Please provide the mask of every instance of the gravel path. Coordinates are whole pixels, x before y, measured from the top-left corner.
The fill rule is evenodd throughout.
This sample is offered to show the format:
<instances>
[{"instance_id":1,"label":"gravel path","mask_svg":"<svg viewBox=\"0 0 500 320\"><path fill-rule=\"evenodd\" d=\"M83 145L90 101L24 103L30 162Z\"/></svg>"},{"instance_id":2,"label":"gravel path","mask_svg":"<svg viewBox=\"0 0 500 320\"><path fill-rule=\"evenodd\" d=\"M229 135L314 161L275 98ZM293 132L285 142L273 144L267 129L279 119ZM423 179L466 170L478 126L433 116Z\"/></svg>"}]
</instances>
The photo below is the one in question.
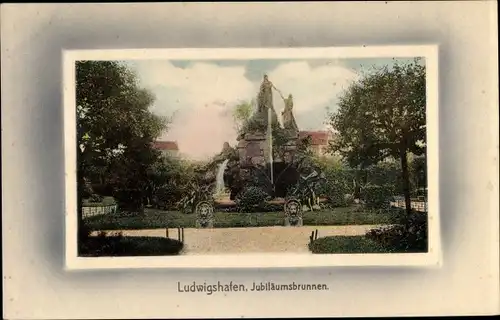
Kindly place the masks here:
<instances>
[{"instance_id":1,"label":"gravel path","mask_svg":"<svg viewBox=\"0 0 500 320\"><path fill-rule=\"evenodd\" d=\"M205 254L210 253L214 254L274 252L309 252L307 246L311 232L318 229L318 237L333 236L347 236L364 235L369 229L380 227L376 225L350 225L348 226L315 226L293 227L281 227L277 226L269 227L235 228L224 228L204 229L188 228L184 229L185 246L184 254ZM123 236L143 236L166 237L166 229L144 229L142 230L122 230ZM178 239L177 229L169 229L169 238ZM108 231L112 233L119 231Z\"/></svg>"}]
</instances>

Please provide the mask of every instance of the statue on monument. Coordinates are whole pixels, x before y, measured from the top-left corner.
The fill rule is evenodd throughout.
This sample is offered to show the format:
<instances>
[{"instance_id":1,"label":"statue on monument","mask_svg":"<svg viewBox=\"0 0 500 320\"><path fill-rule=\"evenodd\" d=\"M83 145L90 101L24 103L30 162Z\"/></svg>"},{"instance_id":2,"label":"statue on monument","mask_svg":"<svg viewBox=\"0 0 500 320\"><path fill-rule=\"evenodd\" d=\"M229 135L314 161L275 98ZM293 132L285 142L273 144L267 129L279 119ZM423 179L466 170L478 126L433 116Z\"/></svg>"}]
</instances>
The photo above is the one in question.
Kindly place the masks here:
<instances>
[{"instance_id":1,"label":"statue on monument","mask_svg":"<svg viewBox=\"0 0 500 320\"><path fill-rule=\"evenodd\" d=\"M295 132L299 132L298 127L295 119L293 113L293 98L292 94L289 94L288 98L285 98L280 94L285 104L285 108L283 112L282 111L283 121L283 125L285 129L294 131Z\"/></svg>"},{"instance_id":2,"label":"statue on monument","mask_svg":"<svg viewBox=\"0 0 500 320\"><path fill-rule=\"evenodd\" d=\"M275 111L273 105L273 97L272 90L274 86L265 73L263 79L258 96L258 102L257 115L260 120L267 126L268 122L268 110L271 110L272 117L271 121L275 124L279 122Z\"/></svg>"},{"instance_id":3,"label":"statue on monument","mask_svg":"<svg viewBox=\"0 0 500 320\"><path fill-rule=\"evenodd\" d=\"M260 89L258 97L258 112L267 112L267 108L272 107L272 91L273 85L269 80L267 75L264 75L264 77L260 87Z\"/></svg>"}]
</instances>

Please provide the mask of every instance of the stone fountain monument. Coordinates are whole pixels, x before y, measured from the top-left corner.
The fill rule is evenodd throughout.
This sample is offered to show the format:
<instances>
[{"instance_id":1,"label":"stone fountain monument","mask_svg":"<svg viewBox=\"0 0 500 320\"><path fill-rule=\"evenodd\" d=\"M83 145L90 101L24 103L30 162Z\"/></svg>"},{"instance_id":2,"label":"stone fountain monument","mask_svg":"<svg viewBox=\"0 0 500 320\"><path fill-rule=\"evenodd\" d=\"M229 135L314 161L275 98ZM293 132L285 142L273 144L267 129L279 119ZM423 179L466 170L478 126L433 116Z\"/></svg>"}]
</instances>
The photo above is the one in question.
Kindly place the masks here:
<instances>
[{"instance_id":1,"label":"stone fountain monument","mask_svg":"<svg viewBox=\"0 0 500 320\"><path fill-rule=\"evenodd\" d=\"M293 112L294 102L291 93L286 97L276 88L266 75L264 75L257 98L257 108L238 136L238 143L235 149L231 148L228 143L224 143L222 151L216 158L217 167L214 173L216 179L214 196L216 206L221 207L234 205L238 193L259 174L265 173L270 175L270 179L276 203L284 203L284 226L302 226L302 210L300 194L287 196L287 189L281 185L290 185L300 180L300 173L295 169L294 173L288 174L290 166L298 160L295 156L299 145L299 130ZM197 228L209 228L213 226L214 208L209 202L201 202L197 208ZM284 109L281 113L282 119L280 124L273 103L273 91L277 91L284 103ZM276 145L272 143L278 134L281 142ZM226 191L226 185L231 186L229 195ZM288 181L283 177L291 177ZM278 175L273 177L274 171Z\"/></svg>"},{"instance_id":2,"label":"stone fountain monument","mask_svg":"<svg viewBox=\"0 0 500 320\"><path fill-rule=\"evenodd\" d=\"M291 94L286 99L265 74L258 95L258 99L257 110L249 121L250 125L245 128L238 138L238 150L240 170L240 175L243 180L250 178L251 174L251 168L257 165L264 166L270 162L285 162L290 161L295 150L298 138L298 128L293 113L293 99ZM283 148L285 150L283 160L273 154L272 148L270 128L277 129L286 130L289 139ZM273 89L277 91L285 102L285 108L282 113L283 127L280 123L273 104Z\"/></svg>"}]
</instances>

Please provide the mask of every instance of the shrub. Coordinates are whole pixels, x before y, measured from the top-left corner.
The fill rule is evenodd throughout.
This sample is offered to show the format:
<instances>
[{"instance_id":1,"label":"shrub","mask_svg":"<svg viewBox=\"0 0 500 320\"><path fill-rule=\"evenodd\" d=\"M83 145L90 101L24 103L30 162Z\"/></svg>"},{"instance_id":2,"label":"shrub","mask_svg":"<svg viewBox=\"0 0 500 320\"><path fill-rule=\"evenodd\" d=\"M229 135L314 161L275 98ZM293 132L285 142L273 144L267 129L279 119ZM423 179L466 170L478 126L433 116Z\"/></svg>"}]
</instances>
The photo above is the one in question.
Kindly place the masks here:
<instances>
[{"instance_id":1,"label":"shrub","mask_svg":"<svg viewBox=\"0 0 500 320\"><path fill-rule=\"evenodd\" d=\"M258 210L261 212L279 212L284 210L284 205L282 204L270 203L262 202L258 208Z\"/></svg>"},{"instance_id":2,"label":"shrub","mask_svg":"<svg viewBox=\"0 0 500 320\"><path fill-rule=\"evenodd\" d=\"M417 193L416 196L425 196L421 192L425 192L425 187L427 184L427 170L426 155L420 156L414 156L410 163L410 177L411 179L412 191Z\"/></svg>"},{"instance_id":3,"label":"shrub","mask_svg":"<svg viewBox=\"0 0 500 320\"><path fill-rule=\"evenodd\" d=\"M153 202L152 204L156 207L164 209L170 209L174 208L177 203L182 199L182 195L179 189L175 186L171 184L167 184L167 185L161 188L154 194L153 198Z\"/></svg>"},{"instance_id":4,"label":"shrub","mask_svg":"<svg viewBox=\"0 0 500 320\"><path fill-rule=\"evenodd\" d=\"M112 206L117 204L117 203L113 197L104 197L97 195L95 195L83 200L82 205L84 207L99 207Z\"/></svg>"},{"instance_id":5,"label":"shrub","mask_svg":"<svg viewBox=\"0 0 500 320\"><path fill-rule=\"evenodd\" d=\"M89 257L104 256L150 256L173 255L178 255L183 248L183 243L174 239L155 237L125 237L120 234L111 236L107 236L104 234L99 234L98 236L90 237L86 240L79 243L80 251L80 255Z\"/></svg>"},{"instance_id":6,"label":"shrub","mask_svg":"<svg viewBox=\"0 0 500 320\"><path fill-rule=\"evenodd\" d=\"M121 189L116 189L113 197L116 199L117 204L119 205L122 210L131 211L136 212L134 211L141 212L143 209L143 191L139 189L135 188L125 188Z\"/></svg>"},{"instance_id":7,"label":"shrub","mask_svg":"<svg viewBox=\"0 0 500 320\"><path fill-rule=\"evenodd\" d=\"M89 198L93 193L94 195L94 191L92 188L91 184L89 180L84 178L83 185L81 189L82 194L81 194L83 198Z\"/></svg>"},{"instance_id":8,"label":"shrub","mask_svg":"<svg viewBox=\"0 0 500 320\"><path fill-rule=\"evenodd\" d=\"M91 228L90 228L84 224L79 224L78 227L78 234L77 232L78 240L78 244L83 243L88 240L92 232ZM81 248L79 245L79 250L81 250Z\"/></svg>"},{"instance_id":9,"label":"shrub","mask_svg":"<svg viewBox=\"0 0 500 320\"><path fill-rule=\"evenodd\" d=\"M344 199L346 206L350 206L354 204L355 203L355 199L353 195L351 194L346 194L344 197Z\"/></svg>"},{"instance_id":10,"label":"shrub","mask_svg":"<svg viewBox=\"0 0 500 320\"><path fill-rule=\"evenodd\" d=\"M401 225L389 226L370 230L365 236L385 247L392 252L427 252L428 248L428 226L427 215L424 213L414 213Z\"/></svg>"},{"instance_id":11,"label":"shrub","mask_svg":"<svg viewBox=\"0 0 500 320\"><path fill-rule=\"evenodd\" d=\"M324 160L320 164L325 176L325 180L319 184L318 188L315 191L317 195L326 197L330 206L335 207L344 207L349 205L352 200L345 196L354 192L354 186L353 181L355 176L353 170L346 167L338 161L333 160L329 160Z\"/></svg>"},{"instance_id":12,"label":"shrub","mask_svg":"<svg viewBox=\"0 0 500 320\"><path fill-rule=\"evenodd\" d=\"M328 177L328 179L320 184L316 191L318 195L326 197L329 205L333 207L344 207L349 204L349 200L346 196L350 190L342 180Z\"/></svg>"},{"instance_id":13,"label":"shrub","mask_svg":"<svg viewBox=\"0 0 500 320\"><path fill-rule=\"evenodd\" d=\"M394 193L394 185L380 185L366 184L361 190L361 196L365 203L368 208L377 209L385 209L390 208L390 200Z\"/></svg>"},{"instance_id":14,"label":"shrub","mask_svg":"<svg viewBox=\"0 0 500 320\"><path fill-rule=\"evenodd\" d=\"M237 203L240 211L247 212L252 212L259 208L258 207L263 205L264 202L269 196L267 192L261 188L255 186L251 186L244 189L240 194Z\"/></svg>"},{"instance_id":15,"label":"shrub","mask_svg":"<svg viewBox=\"0 0 500 320\"><path fill-rule=\"evenodd\" d=\"M89 199L89 202L96 203L101 202L103 199L103 197L97 194L92 194Z\"/></svg>"},{"instance_id":16,"label":"shrub","mask_svg":"<svg viewBox=\"0 0 500 320\"><path fill-rule=\"evenodd\" d=\"M279 212L283 211L283 204L280 204L263 202L262 203L253 207L253 211L266 213L273 212ZM221 212L231 213L240 212L240 208L236 205L231 205L225 206L219 205L215 205L216 209Z\"/></svg>"},{"instance_id":17,"label":"shrub","mask_svg":"<svg viewBox=\"0 0 500 320\"><path fill-rule=\"evenodd\" d=\"M366 169L366 182L373 185L377 185L381 186L386 185L391 185L397 193L403 193L402 182L401 172L402 173L400 162L395 162L391 161L389 162L381 162L375 165L371 166Z\"/></svg>"},{"instance_id":18,"label":"shrub","mask_svg":"<svg viewBox=\"0 0 500 320\"><path fill-rule=\"evenodd\" d=\"M105 196L104 198L103 196L101 203L106 206L109 205L115 205L116 203L116 201L113 197L109 196Z\"/></svg>"},{"instance_id":19,"label":"shrub","mask_svg":"<svg viewBox=\"0 0 500 320\"><path fill-rule=\"evenodd\" d=\"M113 194L113 189L111 185L109 184L92 184L91 187L94 193L104 196L112 196Z\"/></svg>"},{"instance_id":20,"label":"shrub","mask_svg":"<svg viewBox=\"0 0 500 320\"><path fill-rule=\"evenodd\" d=\"M337 183L333 183L330 188L329 192L327 194L328 203L335 207L343 207L348 205L347 201L346 196L347 191L342 184Z\"/></svg>"},{"instance_id":21,"label":"shrub","mask_svg":"<svg viewBox=\"0 0 500 320\"><path fill-rule=\"evenodd\" d=\"M185 194L182 198L177 204L177 208L182 212L187 214L194 213L197 204L201 201L207 201L213 204L213 184L197 184L193 183Z\"/></svg>"},{"instance_id":22,"label":"shrub","mask_svg":"<svg viewBox=\"0 0 500 320\"><path fill-rule=\"evenodd\" d=\"M383 246L363 236L330 236L326 237L320 238L309 243L308 247L312 253L321 254L350 253L386 253L387 251Z\"/></svg>"}]
</instances>

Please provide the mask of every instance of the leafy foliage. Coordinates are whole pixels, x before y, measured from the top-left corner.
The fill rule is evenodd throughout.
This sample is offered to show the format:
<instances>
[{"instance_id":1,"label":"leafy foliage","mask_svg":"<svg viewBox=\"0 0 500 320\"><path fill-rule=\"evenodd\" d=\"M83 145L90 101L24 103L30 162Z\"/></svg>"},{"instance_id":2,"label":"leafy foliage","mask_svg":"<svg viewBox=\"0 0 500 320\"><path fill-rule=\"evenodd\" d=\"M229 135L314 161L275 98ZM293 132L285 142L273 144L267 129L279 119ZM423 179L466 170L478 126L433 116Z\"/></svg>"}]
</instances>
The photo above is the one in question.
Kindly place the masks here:
<instances>
[{"instance_id":1,"label":"leafy foliage","mask_svg":"<svg viewBox=\"0 0 500 320\"><path fill-rule=\"evenodd\" d=\"M385 161L369 167L364 170L365 176L365 183L361 185L360 197L368 208L373 209L390 209L390 202L395 194L401 194L405 191L402 186L401 175L401 167L399 163L392 161Z\"/></svg>"},{"instance_id":2,"label":"leafy foliage","mask_svg":"<svg viewBox=\"0 0 500 320\"><path fill-rule=\"evenodd\" d=\"M395 193L401 194L404 192L403 188L403 184L401 174L401 165L399 162L391 161L383 161L369 167L365 169L366 179L366 183L374 185L392 185Z\"/></svg>"},{"instance_id":3,"label":"leafy foliage","mask_svg":"<svg viewBox=\"0 0 500 320\"><path fill-rule=\"evenodd\" d=\"M185 185L183 188L182 197L178 204L178 208L185 213L193 213L198 202L203 201L214 202L213 196L216 182L216 177L214 171L216 164L215 162L209 162L207 163L201 163L193 164L190 168L192 176L187 180L185 181Z\"/></svg>"},{"instance_id":4,"label":"leafy foliage","mask_svg":"<svg viewBox=\"0 0 500 320\"><path fill-rule=\"evenodd\" d=\"M241 132L246 126L248 122L251 118L253 113L256 108L256 103L255 99L250 101L242 101L238 104L235 107L233 111L233 119L235 124L235 128L238 132L242 133Z\"/></svg>"},{"instance_id":5,"label":"leafy foliage","mask_svg":"<svg viewBox=\"0 0 500 320\"><path fill-rule=\"evenodd\" d=\"M113 206L117 204L114 198L112 197L103 197L99 195L98 194L99 200L98 202L92 202L92 199L84 199L83 204L86 207L98 207L109 206ZM93 199L96 200L97 200L97 198Z\"/></svg>"},{"instance_id":6,"label":"leafy foliage","mask_svg":"<svg viewBox=\"0 0 500 320\"><path fill-rule=\"evenodd\" d=\"M397 225L379 228L370 230L366 235L367 238L377 242L383 246L390 249L391 252L427 252L428 248L428 222L427 215L423 213L414 213L401 225Z\"/></svg>"},{"instance_id":7,"label":"leafy foliage","mask_svg":"<svg viewBox=\"0 0 500 320\"><path fill-rule=\"evenodd\" d=\"M148 174L149 182L148 191L151 196L153 206L168 209L174 208L189 191L191 184L195 178L195 165L182 159L167 156L164 157L153 166Z\"/></svg>"},{"instance_id":8,"label":"leafy foliage","mask_svg":"<svg viewBox=\"0 0 500 320\"><path fill-rule=\"evenodd\" d=\"M196 215L183 213L178 211L166 211L146 208L144 216L131 215L124 212L118 212L117 214L96 216L85 219L85 225L94 230L117 230L140 229L149 229L171 227L177 227L194 228L196 225ZM303 225L315 226L326 225L371 225L394 224L401 223L401 216L400 212L387 210L382 212L376 212L365 210L360 211L353 208L334 208L327 210L321 210L312 212L308 211L303 213ZM238 212L228 212L218 211L214 212L214 227L231 227L246 226L250 227L261 226L278 226L283 225L284 220L283 205L275 206L276 210L263 214L259 213L264 211L250 213L258 218L252 220L248 220L245 214Z\"/></svg>"},{"instance_id":9,"label":"leafy foliage","mask_svg":"<svg viewBox=\"0 0 500 320\"><path fill-rule=\"evenodd\" d=\"M137 76L124 65L115 61L77 61L76 66L76 90L78 155L78 170L79 190L85 178L111 185L115 196L124 208L139 211L143 210L143 202L148 186L147 174L149 169L160 155L152 149L151 142L166 128L167 120L151 113L149 109L154 102L154 97L152 93L138 86ZM78 193L80 204L84 192L80 189Z\"/></svg>"},{"instance_id":10,"label":"leafy foliage","mask_svg":"<svg viewBox=\"0 0 500 320\"><path fill-rule=\"evenodd\" d=\"M352 253L387 253L388 250L376 242L366 238L363 236L331 236L319 238L309 243L309 249L312 253L319 254L330 254L343 253L347 254Z\"/></svg>"},{"instance_id":11,"label":"leafy foliage","mask_svg":"<svg viewBox=\"0 0 500 320\"><path fill-rule=\"evenodd\" d=\"M181 199L178 205L179 209L183 212L188 213L192 213L195 208L197 203L201 201L208 201L213 202L213 195L212 197L214 186L212 185L200 185L195 182L191 182L189 189L186 193Z\"/></svg>"},{"instance_id":12,"label":"leafy foliage","mask_svg":"<svg viewBox=\"0 0 500 320\"><path fill-rule=\"evenodd\" d=\"M114 196L117 200L120 207L125 210L142 213L144 206L146 196L147 198L150 181L148 178L148 173L150 169L158 160L158 153L150 147L148 143L141 143L139 144L132 144L130 148L125 149L122 153L113 158L110 163L110 171L109 178L110 184L114 186L115 191Z\"/></svg>"},{"instance_id":13,"label":"leafy foliage","mask_svg":"<svg viewBox=\"0 0 500 320\"><path fill-rule=\"evenodd\" d=\"M103 199L103 197L99 195L95 194L92 194L89 199L89 202L96 203L101 202Z\"/></svg>"},{"instance_id":14,"label":"leafy foliage","mask_svg":"<svg viewBox=\"0 0 500 320\"><path fill-rule=\"evenodd\" d=\"M80 255L89 257L110 256L153 256L174 255L178 255L183 248L183 243L177 240L173 239L157 237L125 237L120 234L113 236L107 236L101 233L97 236L90 237L79 243L80 249Z\"/></svg>"},{"instance_id":15,"label":"leafy foliage","mask_svg":"<svg viewBox=\"0 0 500 320\"><path fill-rule=\"evenodd\" d=\"M355 185L354 181L355 177L355 171L349 168L338 159L331 157L319 157L314 160L324 174L325 178L321 184L317 188L316 193L321 196L326 197L330 206L337 207L343 207L349 205L353 201L353 197L351 196L354 192Z\"/></svg>"},{"instance_id":16,"label":"leafy foliage","mask_svg":"<svg viewBox=\"0 0 500 320\"><path fill-rule=\"evenodd\" d=\"M243 190L243 191L239 196L237 200L238 207L241 212L252 212L258 210L259 207L263 205L263 203L269 196L267 192L261 188L256 186L249 186Z\"/></svg>"},{"instance_id":17,"label":"leafy foliage","mask_svg":"<svg viewBox=\"0 0 500 320\"><path fill-rule=\"evenodd\" d=\"M425 195L425 191L424 193L420 192L427 187L427 166L426 159L425 155L421 156L413 157L413 158L410 164L410 171L412 180L412 184L413 188L417 194L415 195Z\"/></svg>"},{"instance_id":18,"label":"leafy foliage","mask_svg":"<svg viewBox=\"0 0 500 320\"><path fill-rule=\"evenodd\" d=\"M425 153L425 132L426 124L425 117L426 95L425 66L419 63L417 58L414 63L402 64L397 63L391 68L383 67L365 75L351 85L339 98L339 110L331 116L330 123L338 132L338 138L332 144L332 151L339 152L353 168L358 166L361 170L390 156L401 161L402 178L407 210L407 214L411 213L410 187L407 156L408 152L418 155Z\"/></svg>"},{"instance_id":19,"label":"leafy foliage","mask_svg":"<svg viewBox=\"0 0 500 320\"><path fill-rule=\"evenodd\" d=\"M390 204L391 198L394 194L394 186L391 184L376 185L374 184L367 184L361 189L362 200L364 200L366 207L372 209L390 209Z\"/></svg>"}]
</instances>

